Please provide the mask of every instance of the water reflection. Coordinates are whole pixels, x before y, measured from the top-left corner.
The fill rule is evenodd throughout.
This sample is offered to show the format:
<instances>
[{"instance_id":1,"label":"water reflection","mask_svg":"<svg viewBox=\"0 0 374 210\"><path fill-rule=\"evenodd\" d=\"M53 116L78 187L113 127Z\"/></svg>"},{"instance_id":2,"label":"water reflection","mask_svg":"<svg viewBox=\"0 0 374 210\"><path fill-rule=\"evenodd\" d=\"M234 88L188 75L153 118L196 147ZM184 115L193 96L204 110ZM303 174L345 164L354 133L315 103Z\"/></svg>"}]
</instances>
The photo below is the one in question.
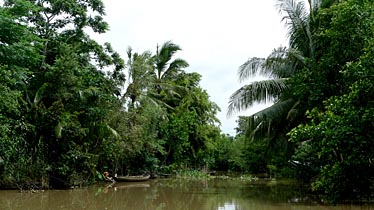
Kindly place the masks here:
<instances>
[{"instance_id":1,"label":"water reflection","mask_svg":"<svg viewBox=\"0 0 374 210\"><path fill-rule=\"evenodd\" d=\"M220 206L219 205L218 210L239 210L239 208L236 208L235 204L231 203L225 203L224 206Z\"/></svg>"},{"instance_id":2,"label":"water reflection","mask_svg":"<svg viewBox=\"0 0 374 210\"><path fill-rule=\"evenodd\" d=\"M105 184L78 189L70 190L53 190L35 193L21 193L17 191L0 191L0 210L35 210L64 209L68 210L75 209L106 210L116 209L135 210L245 210L287 210L291 209L304 210L362 210L374 210L374 206L325 206L317 204L303 189L296 185L282 184L273 185L271 182L257 183L244 182L239 180L192 180L170 179L166 180L160 179L146 182L136 183L118 183L109 185Z\"/></svg>"}]
</instances>

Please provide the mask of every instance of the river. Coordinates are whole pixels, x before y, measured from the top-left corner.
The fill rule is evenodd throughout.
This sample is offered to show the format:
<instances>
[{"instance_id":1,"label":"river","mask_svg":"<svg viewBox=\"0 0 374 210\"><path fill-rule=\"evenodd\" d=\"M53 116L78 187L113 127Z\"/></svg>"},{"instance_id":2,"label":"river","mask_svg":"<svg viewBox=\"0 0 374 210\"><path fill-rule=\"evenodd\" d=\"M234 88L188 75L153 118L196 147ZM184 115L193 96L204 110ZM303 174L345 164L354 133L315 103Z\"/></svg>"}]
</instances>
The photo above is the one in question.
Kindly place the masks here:
<instances>
[{"instance_id":1,"label":"river","mask_svg":"<svg viewBox=\"0 0 374 210\"><path fill-rule=\"evenodd\" d=\"M145 182L133 183L120 183L112 184L104 183L87 187L68 190L50 190L35 192L20 192L16 190L6 190L0 191L0 210L81 210L85 209L90 210L374 210L374 206L362 205L345 205L329 206L320 204L302 188L298 185L287 182L277 182L273 181L265 182L250 182L241 180L219 179L200 180L182 179L158 179Z\"/></svg>"}]
</instances>

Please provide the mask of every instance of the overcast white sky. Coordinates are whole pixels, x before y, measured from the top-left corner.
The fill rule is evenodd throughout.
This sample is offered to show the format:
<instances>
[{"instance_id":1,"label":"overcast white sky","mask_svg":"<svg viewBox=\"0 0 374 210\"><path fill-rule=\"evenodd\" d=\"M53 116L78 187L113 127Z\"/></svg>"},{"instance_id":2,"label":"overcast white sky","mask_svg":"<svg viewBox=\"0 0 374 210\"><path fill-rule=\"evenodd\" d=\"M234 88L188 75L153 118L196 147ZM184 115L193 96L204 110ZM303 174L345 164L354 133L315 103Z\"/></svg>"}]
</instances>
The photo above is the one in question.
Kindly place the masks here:
<instances>
[{"instance_id":1,"label":"overcast white sky","mask_svg":"<svg viewBox=\"0 0 374 210\"><path fill-rule=\"evenodd\" d=\"M231 94L241 86L251 81L240 84L237 77L237 68L251 57L266 57L275 47L286 46L286 31L275 6L276 0L159 0L104 0L107 15L105 19L110 24L110 31L103 35L93 37L104 42L110 42L115 50L125 57L126 50L130 45L137 53L149 50L155 53L156 45L170 40L179 45L184 50L176 54L176 56L185 59L191 66L185 70L189 72L197 72L202 75L201 87L207 90L211 100L218 104L222 111L217 115L222 124L221 128L223 133L235 135L236 120L238 115L247 115L265 108L267 105L258 105L247 111L228 118L226 116L229 98Z\"/></svg>"}]
</instances>

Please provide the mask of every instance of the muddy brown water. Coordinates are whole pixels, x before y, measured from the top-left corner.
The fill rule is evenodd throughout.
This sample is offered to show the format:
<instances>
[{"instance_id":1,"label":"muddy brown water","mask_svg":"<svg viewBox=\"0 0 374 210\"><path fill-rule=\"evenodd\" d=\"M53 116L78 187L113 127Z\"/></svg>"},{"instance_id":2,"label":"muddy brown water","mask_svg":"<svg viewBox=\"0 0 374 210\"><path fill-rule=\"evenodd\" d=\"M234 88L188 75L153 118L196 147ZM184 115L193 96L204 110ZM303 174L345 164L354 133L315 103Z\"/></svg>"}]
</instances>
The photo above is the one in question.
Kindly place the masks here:
<instances>
[{"instance_id":1,"label":"muddy brown water","mask_svg":"<svg viewBox=\"0 0 374 210\"><path fill-rule=\"evenodd\" d=\"M239 180L233 180L213 179L209 180L165 179L158 179L145 182L133 183L121 183L111 184L105 183L77 189L65 190L51 190L40 192L20 192L15 190L11 191L7 190L0 191L0 210L81 210L85 209L90 210L374 210L374 206L364 205L344 205L330 206L319 204L312 196L308 195L307 191L296 184L276 182L251 182Z\"/></svg>"}]
</instances>

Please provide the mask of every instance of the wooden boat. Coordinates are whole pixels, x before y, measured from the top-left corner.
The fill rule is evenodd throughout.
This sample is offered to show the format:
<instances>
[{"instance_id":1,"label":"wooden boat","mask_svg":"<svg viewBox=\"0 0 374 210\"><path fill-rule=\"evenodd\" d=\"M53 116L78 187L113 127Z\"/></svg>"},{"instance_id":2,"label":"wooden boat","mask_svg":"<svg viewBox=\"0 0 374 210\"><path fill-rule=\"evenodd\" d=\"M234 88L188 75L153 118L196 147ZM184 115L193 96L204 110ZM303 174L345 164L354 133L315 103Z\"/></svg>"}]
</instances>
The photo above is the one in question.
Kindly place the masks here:
<instances>
[{"instance_id":1,"label":"wooden boat","mask_svg":"<svg viewBox=\"0 0 374 210\"><path fill-rule=\"evenodd\" d=\"M117 176L113 178L118 182L137 182L146 181L150 179L150 175L147 175L143 176Z\"/></svg>"}]
</instances>

